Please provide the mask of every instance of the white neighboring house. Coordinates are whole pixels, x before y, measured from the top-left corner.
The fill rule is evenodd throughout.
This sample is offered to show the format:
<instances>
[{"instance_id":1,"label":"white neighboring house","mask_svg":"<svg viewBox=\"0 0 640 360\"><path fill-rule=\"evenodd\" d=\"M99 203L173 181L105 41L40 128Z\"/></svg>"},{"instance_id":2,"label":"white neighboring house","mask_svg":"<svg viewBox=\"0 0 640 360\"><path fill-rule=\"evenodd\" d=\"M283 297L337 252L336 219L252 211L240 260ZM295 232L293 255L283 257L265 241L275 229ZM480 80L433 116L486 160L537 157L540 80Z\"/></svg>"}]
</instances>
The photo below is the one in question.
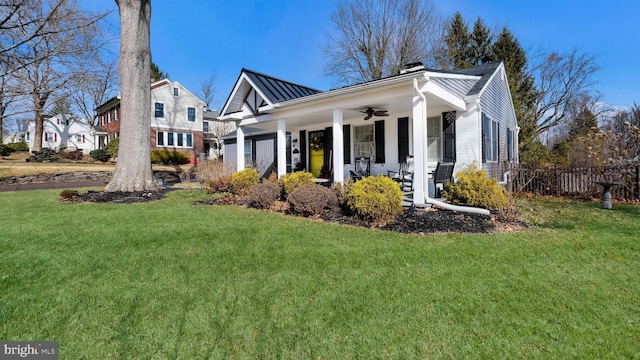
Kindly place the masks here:
<instances>
[{"instance_id":1,"label":"white neighboring house","mask_svg":"<svg viewBox=\"0 0 640 360\"><path fill-rule=\"evenodd\" d=\"M3 144L15 143L19 142L24 141L25 133L23 132L13 132L6 135L8 136L3 137Z\"/></svg>"},{"instance_id":2,"label":"white neighboring house","mask_svg":"<svg viewBox=\"0 0 640 360\"><path fill-rule=\"evenodd\" d=\"M88 155L90 151L97 149L95 135L94 131L86 119L77 117L78 116L67 114L59 114L50 118L44 120L43 129L42 148L50 148L59 151L67 148L74 150L82 150L84 155ZM30 121L25 134L25 140L29 146L29 150L32 151L34 142L35 126L35 121Z\"/></svg>"}]
</instances>

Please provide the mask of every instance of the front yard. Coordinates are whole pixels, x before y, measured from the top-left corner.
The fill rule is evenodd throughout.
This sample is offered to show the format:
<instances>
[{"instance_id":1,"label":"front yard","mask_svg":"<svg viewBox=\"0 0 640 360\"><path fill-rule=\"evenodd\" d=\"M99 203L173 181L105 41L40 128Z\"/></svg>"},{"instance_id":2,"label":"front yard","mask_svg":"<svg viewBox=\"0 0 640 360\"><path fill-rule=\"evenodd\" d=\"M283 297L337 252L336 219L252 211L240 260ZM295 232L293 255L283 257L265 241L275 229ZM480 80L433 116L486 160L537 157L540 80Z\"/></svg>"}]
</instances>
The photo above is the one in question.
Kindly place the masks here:
<instances>
[{"instance_id":1,"label":"front yard","mask_svg":"<svg viewBox=\"0 0 640 360\"><path fill-rule=\"evenodd\" d=\"M518 233L482 235L455 234L420 236L343 226L231 206L192 206L192 202L207 195L200 191L174 191L161 201L142 204L60 204L59 190L1 193L3 214L0 223L0 340L59 340L61 358L320 358L324 359L383 358L640 358L640 219L640 206L615 203L612 211L601 210L598 203L544 199L518 199L517 204L532 228Z\"/></svg>"}]
</instances>

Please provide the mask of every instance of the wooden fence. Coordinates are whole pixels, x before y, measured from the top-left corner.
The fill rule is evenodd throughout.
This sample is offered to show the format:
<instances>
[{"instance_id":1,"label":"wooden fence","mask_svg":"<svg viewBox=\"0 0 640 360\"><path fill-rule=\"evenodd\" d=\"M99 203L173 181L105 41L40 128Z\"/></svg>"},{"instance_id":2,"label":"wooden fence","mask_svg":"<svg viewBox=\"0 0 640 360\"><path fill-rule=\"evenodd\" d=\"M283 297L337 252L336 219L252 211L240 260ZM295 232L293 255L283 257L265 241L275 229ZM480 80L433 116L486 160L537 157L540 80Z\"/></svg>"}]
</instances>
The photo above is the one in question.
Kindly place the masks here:
<instances>
[{"instance_id":1,"label":"wooden fence","mask_svg":"<svg viewBox=\"0 0 640 360\"><path fill-rule=\"evenodd\" d=\"M577 198L600 198L603 188L596 182L619 182L625 184L612 187L611 193L614 199L624 201L640 201L640 164L635 164L600 167L567 168L561 167L544 167L536 168L517 165L510 166L511 180L508 188L514 192L525 192L543 195L562 196Z\"/></svg>"}]
</instances>

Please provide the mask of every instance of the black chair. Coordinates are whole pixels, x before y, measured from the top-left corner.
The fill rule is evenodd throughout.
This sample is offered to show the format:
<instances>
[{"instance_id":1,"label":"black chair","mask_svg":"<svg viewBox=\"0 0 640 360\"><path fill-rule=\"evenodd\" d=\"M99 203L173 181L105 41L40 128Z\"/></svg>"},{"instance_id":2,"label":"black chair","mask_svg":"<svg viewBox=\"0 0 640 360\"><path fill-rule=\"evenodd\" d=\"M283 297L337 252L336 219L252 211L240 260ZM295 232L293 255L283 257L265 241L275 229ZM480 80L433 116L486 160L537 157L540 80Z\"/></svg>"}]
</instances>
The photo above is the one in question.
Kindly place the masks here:
<instances>
[{"instance_id":1,"label":"black chair","mask_svg":"<svg viewBox=\"0 0 640 360\"><path fill-rule=\"evenodd\" d=\"M362 157L355 160L355 171L350 171L350 175L353 179L355 181L359 180L366 176L370 176L370 158L366 157Z\"/></svg>"},{"instance_id":2,"label":"black chair","mask_svg":"<svg viewBox=\"0 0 640 360\"><path fill-rule=\"evenodd\" d=\"M435 190L435 197L440 197L441 191L444 186L444 184L448 182L452 182L453 175L453 171L455 166L455 162L438 162L435 170L432 174L432 180L434 184ZM438 184L441 184L441 187L438 187Z\"/></svg>"}]
</instances>

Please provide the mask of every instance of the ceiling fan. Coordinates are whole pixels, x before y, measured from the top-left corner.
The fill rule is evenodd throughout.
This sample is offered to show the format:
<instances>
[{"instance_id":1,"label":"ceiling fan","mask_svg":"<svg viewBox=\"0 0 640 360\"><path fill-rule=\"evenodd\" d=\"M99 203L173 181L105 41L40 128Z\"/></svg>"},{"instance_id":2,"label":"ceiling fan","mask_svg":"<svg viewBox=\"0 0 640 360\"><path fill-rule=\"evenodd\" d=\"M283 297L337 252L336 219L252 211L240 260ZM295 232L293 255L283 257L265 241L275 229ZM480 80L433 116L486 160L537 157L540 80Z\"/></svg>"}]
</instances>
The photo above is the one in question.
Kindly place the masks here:
<instances>
[{"instance_id":1,"label":"ceiling fan","mask_svg":"<svg viewBox=\"0 0 640 360\"><path fill-rule=\"evenodd\" d=\"M374 116L379 117L389 116L388 115L387 110L375 110L371 107L369 107L364 111L359 111L362 113L367 114L364 118L364 120L368 120Z\"/></svg>"}]
</instances>

